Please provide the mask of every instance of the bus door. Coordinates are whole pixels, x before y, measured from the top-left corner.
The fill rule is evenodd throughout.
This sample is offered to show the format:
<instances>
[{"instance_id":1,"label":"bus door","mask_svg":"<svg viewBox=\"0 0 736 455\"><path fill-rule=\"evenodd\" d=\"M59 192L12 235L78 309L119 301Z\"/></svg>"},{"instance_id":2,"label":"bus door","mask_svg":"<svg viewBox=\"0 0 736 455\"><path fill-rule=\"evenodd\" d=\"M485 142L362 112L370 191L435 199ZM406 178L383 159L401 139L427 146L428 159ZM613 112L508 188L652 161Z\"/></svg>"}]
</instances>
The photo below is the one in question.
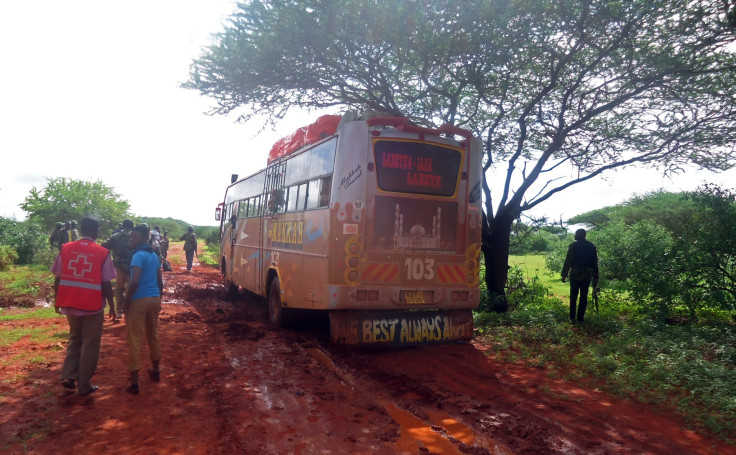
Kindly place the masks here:
<instances>
[{"instance_id":1,"label":"bus door","mask_svg":"<svg viewBox=\"0 0 736 455\"><path fill-rule=\"evenodd\" d=\"M260 231L259 235L260 239L259 243L260 247L259 262L257 276L257 282L258 288L262 290L263 295L266 295L268 291L266 288L268 271L272 264L277 264L278 260L274 255L269 239L269 233L273 226L273 222L279 218L285 207L284 180L285 180L286 162L282 161L274 164L267 168L265 177L263 194L262 199Z\"/></svg>"},{"instance_id":2,"label":"bus door","mask_svg":"<svg viewBox=\"0 0 736 455\"><path fill-rule=\"evenodd\" d=\"M221 263L221 271L224 275L225 279L232 282L233 280L232 274L233 268L232 263L234 250L233 235L234 213L238 213L234 209L234 204L222 204L222 212L218 214L221 222L220 233L221 257L224 261L224 264Z\"/></svg>"}]
</instances>

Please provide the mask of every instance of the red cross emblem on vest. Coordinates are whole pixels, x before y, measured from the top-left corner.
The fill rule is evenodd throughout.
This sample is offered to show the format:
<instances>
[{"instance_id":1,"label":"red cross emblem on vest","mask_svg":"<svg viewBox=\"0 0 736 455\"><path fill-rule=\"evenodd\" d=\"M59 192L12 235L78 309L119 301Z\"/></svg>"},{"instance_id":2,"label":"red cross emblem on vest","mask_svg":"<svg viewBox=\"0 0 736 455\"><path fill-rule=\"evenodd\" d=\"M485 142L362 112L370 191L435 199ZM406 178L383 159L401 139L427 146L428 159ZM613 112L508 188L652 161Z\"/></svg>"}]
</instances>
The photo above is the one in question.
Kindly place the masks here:
<instances>
[{"instance_id":1,"label":"red cross emblem on vest","mask_svg":"<svg viewBox=\"0 0 736 455\"><path fill-rule=\"evenodd\" d=\"M76 253L76 258L69 261L69 268L74 270L73 277L83 277L86 273L91 271L93 267L93 263L87 260L89 255L78 253Z\"/></svg>"}]
</instances>

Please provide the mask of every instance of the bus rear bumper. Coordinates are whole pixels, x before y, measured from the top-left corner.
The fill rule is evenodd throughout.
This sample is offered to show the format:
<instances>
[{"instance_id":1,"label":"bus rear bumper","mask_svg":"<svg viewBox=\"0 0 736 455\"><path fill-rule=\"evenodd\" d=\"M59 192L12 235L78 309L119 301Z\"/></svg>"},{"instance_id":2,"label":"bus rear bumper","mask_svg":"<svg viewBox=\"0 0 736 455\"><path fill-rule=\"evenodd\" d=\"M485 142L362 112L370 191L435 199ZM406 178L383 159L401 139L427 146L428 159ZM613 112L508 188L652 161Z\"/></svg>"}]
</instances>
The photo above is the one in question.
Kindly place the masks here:
<instances>
[{"instance_id":1,"label":"bus rear bumper","mask_svg":"<svg viewBox=\"0 0 736 455\"><path fill-rule=\"evenodd\" d=\"M331 341L336 344L402 346L436 344L445 344L471 340L473 335L473 323L472 312L469 308L458 310L428 310L354 311L330 311L330 325Z\"/></svg>"},{"instance_id":2,"label":"bus rear bumper","mask_svg":"<svg viewBox=\"0 0 736 455\"><path fill-rule=\"evenodd\" d=\"M448 310L471 309L477 308L480 300L480 292L477 288L459 287L435 287L414 289L410 290L400 286L334 286L328 286L328 293L330 297L327 308L331 310L394 310L435 309Z\"/></svg>"}]
</instances>

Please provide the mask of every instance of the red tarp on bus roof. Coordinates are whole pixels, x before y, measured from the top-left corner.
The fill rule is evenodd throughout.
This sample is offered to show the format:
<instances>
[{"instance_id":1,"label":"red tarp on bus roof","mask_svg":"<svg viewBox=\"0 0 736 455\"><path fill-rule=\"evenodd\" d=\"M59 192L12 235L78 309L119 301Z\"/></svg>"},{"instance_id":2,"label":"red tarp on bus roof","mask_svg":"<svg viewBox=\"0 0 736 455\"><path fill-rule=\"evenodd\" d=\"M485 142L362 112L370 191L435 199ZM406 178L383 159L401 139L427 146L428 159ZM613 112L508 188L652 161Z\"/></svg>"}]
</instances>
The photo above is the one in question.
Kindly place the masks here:
<instances>
[{"instance_id":1,"label":"red tarp on bus roof","mask_svg":"<svg viewBox=\"0 0 736 455\"><path fill-rule=\"evenodd\" d=\"M281 157L289 155L302 147L319 141L334 134L341 119L341 116L333 115L325 115L320 117L313 124L299 128L292 134L278 140L272 147L269 154L267 162L269 163Z\"/></svg>"}]
</instances>

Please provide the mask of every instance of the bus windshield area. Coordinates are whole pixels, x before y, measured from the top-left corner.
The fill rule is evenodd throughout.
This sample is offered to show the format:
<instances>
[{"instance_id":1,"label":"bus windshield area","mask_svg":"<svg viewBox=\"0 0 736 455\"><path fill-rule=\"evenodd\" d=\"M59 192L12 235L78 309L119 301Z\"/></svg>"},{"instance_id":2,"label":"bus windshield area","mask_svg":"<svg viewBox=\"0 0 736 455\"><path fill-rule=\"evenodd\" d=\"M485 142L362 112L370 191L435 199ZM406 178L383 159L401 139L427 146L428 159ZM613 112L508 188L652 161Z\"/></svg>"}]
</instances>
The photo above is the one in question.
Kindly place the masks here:
<instances>
[{"instance_id":1,"label":"bus windshield area","mask_svg":"<svg viewBox=\"0 0 736 455\"><path fill-rule=\"evenodd\" d=\"M374 150L379 189L386 191L451 197L455 194L462 157L460 150L437 144L406 140L379 139L374 142Z\"/></svg>"}]
</instances>

